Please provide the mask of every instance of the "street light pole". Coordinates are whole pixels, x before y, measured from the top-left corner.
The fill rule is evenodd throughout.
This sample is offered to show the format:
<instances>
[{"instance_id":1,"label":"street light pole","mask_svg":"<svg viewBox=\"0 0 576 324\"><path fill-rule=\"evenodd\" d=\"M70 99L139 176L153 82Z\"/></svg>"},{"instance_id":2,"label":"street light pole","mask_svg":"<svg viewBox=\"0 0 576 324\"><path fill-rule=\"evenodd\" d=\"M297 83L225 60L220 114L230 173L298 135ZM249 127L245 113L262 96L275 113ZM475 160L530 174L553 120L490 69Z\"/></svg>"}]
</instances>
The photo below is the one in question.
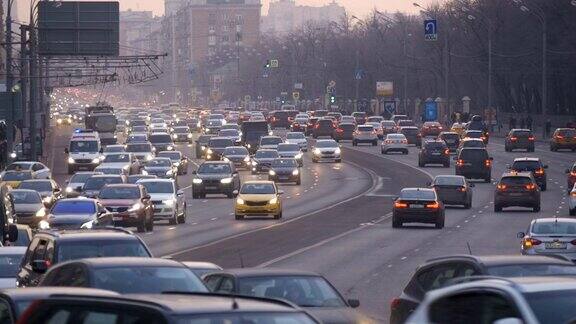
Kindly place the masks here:
<instances>
[{"instance_id":1,"label":"street light pole","mask_svg":"<svg viewBox=\"0 0 576 324\"><path fill-rule=\"evenodd\" d=\"M12 93L12 89L14 85L14 79L12 73L12 16L11 16L14 0L9 0L7 4L7 13L5 22L6 24L6 33L5 37L6 45L6 91L10 93L10 100L9 107L7 107L6 122L6 151L3 160L7 163L10 157L12 151L14 139L14 97Z\"/></svg>"}]
</instances>

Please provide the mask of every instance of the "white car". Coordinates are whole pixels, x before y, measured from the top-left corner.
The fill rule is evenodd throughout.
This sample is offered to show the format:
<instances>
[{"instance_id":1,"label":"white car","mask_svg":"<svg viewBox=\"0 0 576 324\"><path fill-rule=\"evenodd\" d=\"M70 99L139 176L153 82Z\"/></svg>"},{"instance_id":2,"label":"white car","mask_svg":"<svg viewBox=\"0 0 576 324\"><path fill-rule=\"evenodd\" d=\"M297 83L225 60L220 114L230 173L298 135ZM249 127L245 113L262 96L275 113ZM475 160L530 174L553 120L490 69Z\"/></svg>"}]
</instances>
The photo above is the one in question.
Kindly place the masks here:
<instances>
[{"instance_id":1,"label":"white car","mask_svg":"<svg viewBox=\"0 0 576 324\"><path fill-rule=\"evenodd\" d=\"M326 139L322 140L317 140L315 145L313 149L313 154L312 161L315 163L325 160L337 162L341 162L341 149L339 144L335 141L331 139Z\"/></svg>"},{"instance_id":2,"label":"white car","mask_svg":"<svg viewBox=\"0 0 576 324\"><path fill-rule=\"evenodd\" d=\"M2 264L2 274L3 274L0 278L0 289L12 288L16 288L17 274L19 270L22 260L27 250L27 247L17 246L10 246L8 247L2 247L0 250L0 264Z\"/></svg>"},{"instance_id":3,"label":"white car","mask_svg":"<svg viewBox=\"0 0 576 324\"><path fill-rule=\"evenodd\" d=\"M409 150L408 147L408 143L407 139L404 134L398 134L394 133L392 134L388 134L381 144L381 153L386 154L390 152L401 152L404 154L408 154Z\"/></svg>"},{"instance_id":4,"label":"white car","mask_svg":"<svg viewBox=\"0 0 576 324\"><path fill-rule=\"evenodd\" d=\"M264 136L260 138L259 149L269 149L276 150L279 144L283 142L282 138L281 138L277 136Z\"/></svg>"},{"instance_id":5,"label":"white car","mask_svg":"<svg viewBox=\"0 0 576 324\"><path fill-rule=\"evenodd\" d=\"M569 212L571 216L575 216L576 214L576 182L570 193L569 206Z\"/></svg>"},{"instance_id":6,"label":"white car","mask_svg":"<svg viewBox=\"0 0 576 324\"><path fill-rule=\"evenodd\" d=\"M103 150L103 155L106 156L110 154L121 153L125 152L125 146L123 145L107 145Z\"/></svg>"},{"instance_id":7,"label":"white car","mask_svg":"<svg viewBox=\"0 0 576 324\"><path fill-rule=\"evenodd\" d=\"M7 166L5 170L0 173L0 177L4 176L5 171L13 171L17 170L28 171L28 170L32 172L32 178L37 179L49 179L52 177L51 170L41 162L29 161L16 161Z\"/></svg>"},{"instance_id":8,"label":"white car","mask_svg":"<svg viewBox=\"0 0 576 324\"><path fill-rule=\"evenodd\" d=\"M145 163L151 160L155 157L155 150L151 143L147 142L143 143L130 143L126 145L126 152L133 153L137 159L144 163Z\"/></svg>"},{"instance_id":9,"label":"white car","mask_svg":"<svg viewBox=\"0 0 576 324\"><path fill-rule=\"evenodd\" d=\"M140 173L141 166L140 163L133 153L111 153L106 155L97 169L108 168L119 168L124 170L126 175L136 174Z\"/></svg>"},{"instance_id":10,"label":"white car","mask_svg":"<svg viewBox=\"0 0 576 324\"><path fill-rule=\"evenodd\" d=\"M152 204L154 205L154 220L168 220L171 225L185 223L186 219L186 204L183 190L177 189L175 180L170 179L143 179L135 182L144 186L151 197Z\"/></svg>"},{"instance_id":11,"label":"white car","mask_svg":"<svg viewBox=\"0 0 576 324\"><path fill-rule=\"evenodd\" d=\"M66 198L75 198L80 196L83 187L86 181L91 177L95 175L100 175L104 174L100 172L86 171L81 171L75 173L70 179L65 182L66 183L65 194Z\"/></svg>"},{"instance_id":12,"label":"white car","mask_svg":"<svg viewBox=\"0 0 576 324\"><path fill-rule=\"evenodd\" d=\"M308 148L308 144L307 139L304 133L302 132L288 132L286 136L286 143L294 144L298 144L301 150L305 152L307 152Z\"/></svg>"}]
</instances>

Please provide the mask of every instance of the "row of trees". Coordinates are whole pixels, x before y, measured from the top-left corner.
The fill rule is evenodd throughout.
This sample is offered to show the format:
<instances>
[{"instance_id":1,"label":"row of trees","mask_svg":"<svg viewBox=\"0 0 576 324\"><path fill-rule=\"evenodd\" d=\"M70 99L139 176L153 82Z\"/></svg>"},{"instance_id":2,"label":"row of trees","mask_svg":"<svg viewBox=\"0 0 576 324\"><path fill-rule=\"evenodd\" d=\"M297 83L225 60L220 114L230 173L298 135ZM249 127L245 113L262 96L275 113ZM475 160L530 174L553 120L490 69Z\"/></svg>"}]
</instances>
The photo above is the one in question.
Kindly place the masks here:
<instances>
[{"instance_id":1,"label":"row of trees","mask_svg":"<svg viewBox=\"0 0 576 324\"><path fill-rule=\"evenodd\" d=\"M547 28L546 75L548 95L546 106L549 114L563 114L576 115L576 38L576 1L563 0L451 0L439 5L427 8L415 17L400 13L388 14L375 11L367 17L344 16L341 21L323 25L312 24L282 37L270 37L265 35L256 47L229 52L230 64L241 62L237 78L231 78L223 86L228 98L240 98L247 94L268 99L278 97L282 91L291 93L295 83L303 83L302 98L312 100L324 97L327 84L333 79L336 83L336 96L346 100L374 98L376 81L394 81L395 96L402 99L448 97L454 106L465 96L472 98L474 108L488 107L490 71L492 75L492 105L501 111L523 113L540 113L542 93L543 27ZM430 17L438 20L438 41L424 41L423 20ZM265 68L266 60L277 59L281 65L277 68ZM492 39L492 51L487 45ZM360 81L356 77L359 70L361 75ZM488 68L492 56L492 70Z\"/></svg>"}]
</instances>

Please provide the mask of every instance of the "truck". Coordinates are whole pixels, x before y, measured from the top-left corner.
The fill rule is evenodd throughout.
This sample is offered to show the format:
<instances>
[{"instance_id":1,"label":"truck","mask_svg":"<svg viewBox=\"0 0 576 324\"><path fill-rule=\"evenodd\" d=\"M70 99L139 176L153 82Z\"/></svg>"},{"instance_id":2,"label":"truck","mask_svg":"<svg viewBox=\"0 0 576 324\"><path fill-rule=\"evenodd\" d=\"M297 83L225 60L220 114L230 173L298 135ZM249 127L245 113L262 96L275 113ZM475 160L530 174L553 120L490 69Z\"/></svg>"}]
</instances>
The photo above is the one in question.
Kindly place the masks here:
<instances>
[{"instance_id":1,"label":"truck","mask_svg":"<svg viewBox=\"0 0 576 324\"><path fill-rule=\"evenodd\" d=\"M241 140L242 145L246 146L251 155L257 151L261 136L271 135L270 129L268 123L265 121L246 121L242 123L241 129L242 133Z\"/></svg>"},{"instance_id":2,"label":"truck","mask_svg":"<svg viewBox=\"0 0 576 324\"><path fill-rule=\"evenodd\" d=\"M116 131L117 125L117 119L114 113L113 107L106 105L97 105L86 107L85 112L85 128L99 132L100 141L102 145L111 145L117 143Z\"/></svg>"}]
</instances>

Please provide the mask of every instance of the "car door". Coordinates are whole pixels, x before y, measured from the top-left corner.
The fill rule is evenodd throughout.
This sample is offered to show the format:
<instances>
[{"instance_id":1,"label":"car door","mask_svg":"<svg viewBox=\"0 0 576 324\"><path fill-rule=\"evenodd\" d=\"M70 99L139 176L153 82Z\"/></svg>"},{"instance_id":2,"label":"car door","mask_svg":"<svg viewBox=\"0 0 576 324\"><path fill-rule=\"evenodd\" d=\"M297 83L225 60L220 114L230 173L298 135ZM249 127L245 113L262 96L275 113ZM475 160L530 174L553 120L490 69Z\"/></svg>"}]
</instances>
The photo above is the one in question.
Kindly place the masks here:
<instances>
[{"instance_id":1,"label":"car door","mask_svg":"<svg viewBox=\"0 0 576 324\"><path fill-rule=\"evenodd\" d=\"M34 251L39 243L40 239L39 237L35 237L29 245L21 265L20 270L17 276L17 286L21 287L25 287L29 286L30 281L32 276L33 276L33 272L31 262L32 264L32 258Z\"/></svg>"}]
</instances>

